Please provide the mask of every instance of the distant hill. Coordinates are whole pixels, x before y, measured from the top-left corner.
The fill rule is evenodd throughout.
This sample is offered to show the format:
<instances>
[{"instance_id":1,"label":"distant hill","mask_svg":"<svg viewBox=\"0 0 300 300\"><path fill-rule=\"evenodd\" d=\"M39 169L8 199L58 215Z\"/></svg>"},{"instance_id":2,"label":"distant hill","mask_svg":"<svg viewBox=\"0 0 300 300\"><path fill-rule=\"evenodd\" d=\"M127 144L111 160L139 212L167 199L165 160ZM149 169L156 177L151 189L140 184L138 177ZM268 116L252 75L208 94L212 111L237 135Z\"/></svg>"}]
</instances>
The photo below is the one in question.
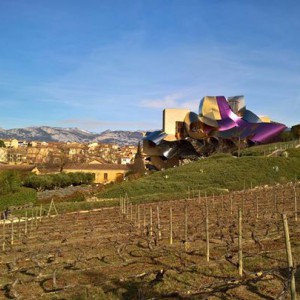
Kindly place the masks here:
<instances>
[{"instance_id":1,"label":"distant hill","mask_svg":"<svg viewBox=\"0 0 300 300\"><path fill-rule=\"evenodd\" d=\"M1 128L0 131L0 139L10 139L14 138L19 140L36 141L41 141L78 142L83 143L90 142L115 143L121 145L135 145L142 139L143 135L143 131L115 131L107 130L101 133L94 133L84 130L76 128L64 128L56 127L42 126L40 127L35 127L19 128L6 130Z\"/></svg>"}]
</instances>

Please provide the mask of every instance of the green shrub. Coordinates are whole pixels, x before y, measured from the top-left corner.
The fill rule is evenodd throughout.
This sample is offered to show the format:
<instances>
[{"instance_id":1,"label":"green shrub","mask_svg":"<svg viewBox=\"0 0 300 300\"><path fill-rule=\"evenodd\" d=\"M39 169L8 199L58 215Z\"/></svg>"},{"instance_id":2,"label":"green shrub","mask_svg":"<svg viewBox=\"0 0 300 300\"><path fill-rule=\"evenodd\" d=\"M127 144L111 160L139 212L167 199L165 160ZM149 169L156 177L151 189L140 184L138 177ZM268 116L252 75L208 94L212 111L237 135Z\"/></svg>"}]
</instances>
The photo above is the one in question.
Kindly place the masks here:
<instances>
[{"instance_id":1,"label":"green shrub","mask_svg":"<svg viewBox=\"0 0 300 300\"><path fill-rule=\"evenodd\" d=\"M15 171L2 171L4 172L0 172L0 195L5 195L11 193L17 192L20 188L21 183L19 174Z\"/></svg>"},{"instance_id":2,"label":"green shrub","mask_svg":"<svg viewBox=\"0 0 300 300\"><path fill-rule=\"evenodd\" d=\"M65 173L45 175L41 175L31 174L24 180L23 185L34 189L38 191L50 190L53 189L66 187L71 185L75 185L90 184L94 181L94 174L90 173L77 172L75 173Z\"/></svg>"}]
</instances>

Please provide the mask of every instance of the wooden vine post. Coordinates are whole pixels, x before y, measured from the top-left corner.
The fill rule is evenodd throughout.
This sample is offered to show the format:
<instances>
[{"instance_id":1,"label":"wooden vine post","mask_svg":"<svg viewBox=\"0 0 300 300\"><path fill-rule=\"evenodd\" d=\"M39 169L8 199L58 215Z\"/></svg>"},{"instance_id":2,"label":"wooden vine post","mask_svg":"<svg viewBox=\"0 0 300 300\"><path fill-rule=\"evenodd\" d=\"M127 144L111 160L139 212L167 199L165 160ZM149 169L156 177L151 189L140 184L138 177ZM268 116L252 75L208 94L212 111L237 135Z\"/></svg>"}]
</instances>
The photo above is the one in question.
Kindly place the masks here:
<instances>
[{"instance_id":1,"label":"wooden vine post","mask_svg":"<svg viewBox=\"0 0 300 300\"><path fill-rule=\"evenodd\" d=\"M39 217L40 217L39 221L42 222L42 203L40 206Z\"/></svg>"},{"instance_id":2,"label":"wooden vine post","mask_svg":"<svg viewBox=\"0 0 300 300\"><path fill-rule=\"evenodd\" d=\"M6 244L5 246L6 240L6 220L4 217L3 224L3 231L2 233L3 237L2 250L5 251L5 248Z\"/></svg>"},{"instance_id":3,"label":"wooden vine post","mask_svg":"<svg viewBox=\"0 0 300 300\"><path fill-rule=\"evenodd\" d=\"M206 212L206 223L205 221L206 225L206 261L209 262L210 258L209 240L209 212L208 208L207 195L205 195Z\"/></svg>"},{"instance_id":4,"label":"wooden vine post","mask_svg":"<svg viewBox=\"0 0 300 300\"><path fill-rule=\"evenodd\" d=\"M125 219L126 213L126 198L124 198L126 197L122 198L123 206L122 204L123 215Z\"/></svg>"},{"instance_id":5,"label":"wooden vine post","mask_svg":"<svg viewBox=\"0 0 300 300\"><path fill-rule=\"evenodd\" d=\"M33 220L34 216L33 209L32 207L31 212L30 227L30 234L32 232L33 226Z\"/></svg>"},{"instance_id":6,"label":"wooden vine post","mask_svg":"<svg viewBox=\"0 0 300 300\"><path fill-rule=\"evenodd\" d=\"M153 226L152 211L152 207L150 207L150 215L149 230L149 234L151 238L153 234Z\"/></svg>"},{"instance_id":7,"label":"wooden vine post","mask_svg":"<svg viewBox=\"0 0 300 300\"><path fill-rule=\"evenodd\" d=\"M144 235L146 232L146 209L144 204L143 209L143 223Z\"/></svg>"},{"instance_id":8,"label":"wooden vine post","mask_svg":"<svg viewBox=\"0 0 300 300\"><path fill-rule=\"evenodd\" d=\"M274 207L275 219L277 219L277 214L278 210L277 201L276 189L274 189Z\"/></svg>"},{"instance_id":9,"label":"wooden vine post","mask_svg":"<svg viewBox=\"0 0 300 300\"><path fill-rule=\"evenodd\" d=\"M130 210L130 205L129 200L127 196L127 195L126 193L125 202L126 207L125 212L125 216L127 220L129 218Z\"/></svg>"},{"instance_id":10,"label":"wooden vine post","mask_svg":"<svg viewBox=\"0 0 300 300\"><path fill-rule=\"evenodd\" d=\"M38 212L36 208L35 211L35 227L37 228Z\"/></svg>"},{"instance_id":11,"label":"wooden vine post","mask_svg":"<svg viewBox=\"0 0 300 300\"><path fill-rule=\"evenodd\" d=\"M156 208L157 214L157 226L158 236L158 240L162 239L161 238L161 231L160 216L159 207L157 204Z\"/></svg>"},{"instance_id":12,"label":"wooden vine post","mask_svg":"<svg viewBox=\"0 0 300 300\"><path fill-rule=\"evenodd\" d=\"M230 195L230 212L231 216L233 212L233 197L234 196Z\"/></svg>"},{"instance_id":13,"label":"wooden vine post","mask_svg":"<svg viewBox=\"0 0 300 300\"><path fill-rule=\"evenodd\" d=\"M28 230L28 215L26 210L25 217L25 226L24 233L27 234Z\"/></svg>"},{"instance_id":14,"label":"wooden vine post","mask_svg":"<svg viewBox=\"0 0 300 300\"><path fill-rule=\"evenodd\" d=\"M291 300L296 300L296 294L295 275L295 269L293 264L293 260L291 248L289 230L288 223L287 219L286 214L282 214L283 223L284 227L284 231L286 248L287 260L290 273L290 284Z\"/></svg>"},{"instance_id":15,"label":"wooden vine post","mask_svg":"<svg viewBox=\"0 0 300 300\"><path fill-rule=\"evenodd\" d=\"M133 219L133 210L132 203L130 203L130 221L134 220Z\"/></svg>"},{"instance_id":16,"label":"wooden vine post","mask_svg":"<svg viewBox=\"0 0 300 300\"><path fill-rule=\"evenodd\" d=\"M242 202L241 209L243 213L244 211L244 204L246 195L245 186L244 184L244 190L242 196Z\"/></svg>"},{"instance_id":17,"label":"wooden vine post","mask_svg":"<svg viewBox=\"0 0 300 300\"><path fill-rule=\"evenodd\" d=\"M295 220L297 223L298 218L297 205L297 197L296 188L295 186L293 187L294 193L294 212Z\"/></svg>"},{"instance_id":18,"label":"wooden vine post","mask_svg":"<svg viewBox=\"0 0 300 300\"><path fill-rule=\"evenodd\" d=\"M20 226L21 219L22 218L18 217L18 239L20 240L21 235L21 231Z\"/></svg>"},{"instance_id":19,"label":"wooden vine post","mask_svg":"<svg viewBox=\"0 0 300 300\"><path fill-rule=\"evenodd\" d=\"M171 246L173 243L173 231L172 216L172 207L170 207L170 231L169 240Z\"/></svg>"},{"instance_id":20,"label":"wooden vine post","mask_svg":"<svg viewBox=\"0 0 300 300\"><path fill-rule=\"evenodd\" d=\"M256 200L256 220L258 220L259 209L258 205L259 207L259 198L257 195Z\"/></svg>"},{"instance_id":21,"label":"wooden vine post","mask_svg":"<svg viewBox=\"0 0 300 300\"><path fill-rule=\"evenodd\" d=\"M184 242L185 250L189 249L188 248L188 215L187 208L187 204L186 202L184 209Z\"/></svg>"},{"instance_id":22,"label":"wooden vine post","mask_svg":"<svg viewBox=\"0 0 300 300\"><path fill-rule=\"evenodd\" d=\"M134 224L137 228L138 222L138 206L140 205L137 204L133 206L135 207L134 211Z\"/></svg>"},{"instance_id":23,"label":"wooden vine post","mask_svg":"<svg viewBox=\"0 0 300 300\"><path fill-rule=\"evenodd\" d=\"M243 262L242 245L242 210L243 209L239 208L238 213L238 268L239 276L242 276L243 274Z\"/></svg>"},{"instance_id":24,"label":"wooden vine post","mask_svg":"<svg viewBox=\"0 0 300 300\"><path fill-rule=\"evenodd\" d=\"M11 237L10 244L13 245L14 243L14 223L12 218L11 221Z\"/></svg>"},{"instance_id":25,"label":"wooden vine post","mask_svg":"<svg viewBox=\"0 0 300 300\"><path fill-rule=\"evenodd\" d=\"M51 211L53 209L55 213L56 217L58 215L58 211L57 211L53 198L50 203L50 205L48 210L47 217L50 217Z\"/></svg>"},{"instance_id":26,"label":"wooden vine post","mask_svg":"<svg viewBox=\"0 0 300 300\"><path fill-rule=\"evenodd\" d=\"M137 227L140 228L140 207L138 204L137 209Z\"/></svg>"}]
</instances>

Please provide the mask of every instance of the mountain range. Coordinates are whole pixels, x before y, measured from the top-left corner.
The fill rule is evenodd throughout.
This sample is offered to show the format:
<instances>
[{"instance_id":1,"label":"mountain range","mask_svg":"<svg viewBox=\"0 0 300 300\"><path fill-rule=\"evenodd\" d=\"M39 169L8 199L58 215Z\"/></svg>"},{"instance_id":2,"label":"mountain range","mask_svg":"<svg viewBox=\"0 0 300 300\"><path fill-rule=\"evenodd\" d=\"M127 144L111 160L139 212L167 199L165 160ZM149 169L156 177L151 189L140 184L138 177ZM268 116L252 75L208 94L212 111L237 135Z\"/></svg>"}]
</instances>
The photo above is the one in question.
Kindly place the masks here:
<instances>
[{"instance_id":1,"label":"mountain range","mask_svg":"<svg viewBox=\"0 0 300 300\"><path fill-rule=\"evenodd\" d=\"M84 130L77 128L66 128L56 127L42 126L40 127L33 127L10 129L7 130L0 128L0 139L14 139L30 141L44 141L48 142L52 141L63 142L70 142L89 143L93 142L108 143L113 143L121 145L135 145L143 138L144 131L115 131L107 130L100 133L94 133Z\"/></svg>"}]
</instances>

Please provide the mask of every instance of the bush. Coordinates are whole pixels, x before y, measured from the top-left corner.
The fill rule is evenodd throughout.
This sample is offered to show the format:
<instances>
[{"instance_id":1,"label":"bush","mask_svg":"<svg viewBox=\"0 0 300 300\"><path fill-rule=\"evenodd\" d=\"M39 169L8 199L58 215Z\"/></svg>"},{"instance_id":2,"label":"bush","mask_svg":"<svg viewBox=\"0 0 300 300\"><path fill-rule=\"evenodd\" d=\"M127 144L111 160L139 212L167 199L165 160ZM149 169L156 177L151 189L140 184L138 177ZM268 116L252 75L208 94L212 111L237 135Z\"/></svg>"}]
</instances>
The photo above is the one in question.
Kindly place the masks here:
<instances>
[{"instance_id":1,"label":"bush","mask_svg":"<svg viewBox=\"0 0 300 300\"><path fill-rule=\"evenodd\" d=\"M94 174L88 173L77 172L75 173L65 173L46 175L40 175L32 174L27 177L24 181L23 185L34 189L38 191L50 190L53 189L62 188L73 185L91 184L94 180Z\"/></svg>"}]
</instances>

